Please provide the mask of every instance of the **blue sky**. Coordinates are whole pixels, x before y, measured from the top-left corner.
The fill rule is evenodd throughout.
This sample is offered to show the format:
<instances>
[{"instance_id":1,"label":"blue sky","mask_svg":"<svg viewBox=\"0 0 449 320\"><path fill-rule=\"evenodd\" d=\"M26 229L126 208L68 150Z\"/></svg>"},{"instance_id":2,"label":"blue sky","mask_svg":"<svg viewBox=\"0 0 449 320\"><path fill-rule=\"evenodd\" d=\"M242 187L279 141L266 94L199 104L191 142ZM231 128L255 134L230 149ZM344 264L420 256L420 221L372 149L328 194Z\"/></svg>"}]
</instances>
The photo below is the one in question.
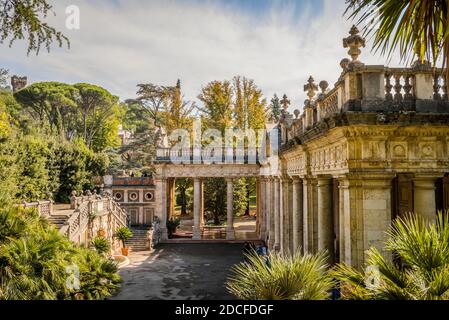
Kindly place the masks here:
<instances>
[{"instance_id":1,"label":"blue sky","mask_svg":"<svg viewBox=\"0 0 449 320\"><path fill-rule=\"evenodd\" d=\"M123 99L135 97L137 83L154 83L173 86L180 77L185 97L190 100L195 100L202 86L213 80L231 79L235 74L254 79L269 100L274 93L281 95L286 93L292 101L292 109L302 108L305 95L302 88L311 74L317 81L326 80L331 84L335 83L341 70L339 64L341 59L347 57L347 49L342 48L342 38L347 36L351 23L342 16L345 6L345 0L295 1L289 0L75 0L53 0L56 17L50 16L50 22L67 35L71 41L71 49L54 49L49 53L42 51L39 56L27 56L24 44L19 42L11 48L4 44L0 45L0 66L9 69L11 74L26 75L30 82L47 81L58 81L70 83L87 82L101 85ZM66 30L65 25L65 8L73 3L81 9L81 30ZM366 47L360 59L366 63L383 64L386 60L372 55Z\"/></svg>"}]
</instances>

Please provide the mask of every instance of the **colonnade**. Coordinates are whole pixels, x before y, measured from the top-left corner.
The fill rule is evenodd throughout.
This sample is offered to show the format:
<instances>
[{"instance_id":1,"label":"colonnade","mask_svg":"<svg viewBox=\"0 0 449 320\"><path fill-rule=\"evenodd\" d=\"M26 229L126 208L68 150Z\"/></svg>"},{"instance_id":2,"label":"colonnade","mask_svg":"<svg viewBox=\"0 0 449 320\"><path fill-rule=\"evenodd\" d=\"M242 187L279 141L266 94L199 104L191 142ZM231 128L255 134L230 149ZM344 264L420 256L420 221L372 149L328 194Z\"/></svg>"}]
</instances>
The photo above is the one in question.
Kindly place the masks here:
<instances>
[{"instance_id":1,"label":"colonnade","mask_svg":"<svg viewBox=\"0 0 449 320\"><path fill-rule=\"evenodd\" d=\"M287 253L314 253L327 250L330 263L343 262L360 268L364 263L365 253L371 246L377 247L382 253L387 254L384 249L384 243L386 239L386 233L394 216L392 205L392 184L395 174L380 173L376 174L325 176L276 176L264 177L260 179L261 198L263 202L261 206L262 228L261 237L268 242L269 249ZM414 211L424 216L430 220L435 219L437 210L435 204L435 184L437 176L430 174L414 177L413 194Z\"/></svg>"}]
</instances>

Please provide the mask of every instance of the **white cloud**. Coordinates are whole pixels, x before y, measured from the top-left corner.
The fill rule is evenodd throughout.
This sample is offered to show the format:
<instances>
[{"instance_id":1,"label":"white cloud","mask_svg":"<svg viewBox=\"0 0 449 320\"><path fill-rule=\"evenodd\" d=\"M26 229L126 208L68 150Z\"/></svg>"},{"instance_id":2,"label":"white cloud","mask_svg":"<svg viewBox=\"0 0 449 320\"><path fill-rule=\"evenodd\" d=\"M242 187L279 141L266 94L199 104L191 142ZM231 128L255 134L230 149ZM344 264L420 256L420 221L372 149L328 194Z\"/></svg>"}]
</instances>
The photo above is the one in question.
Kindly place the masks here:
<instances>
[{"instance_id":1,"label":"white cloud","mask_svg":"<svg viewBox=\"0 0 449 320\"><path fill-rule=\"evenodd\" d=\"M276 92L280 95L286 93L293 102L292 108L301 108L305 96L301 88L311 74L318 82L323 79L332 84L336 81L340 72L339 61L348 55L342 45L342 38L346 36L351 24L342 17L344 1L326 0L320 12L314 12L311 5L305 7L299 17L291 15L293 2L283 7L278 1L265 15L255 17L210 1L170 0L140 1L136 0L116 1L61 0L54 6L58 17L50 19L63 31L66 5L77 4L81 11L81 29L77 31L65 31L71 41L71 50L53 49L50 54L43 52L38 56L26 56L24 46L19 44L10 49L2 45L0 53L0 62L13 73L20 72L28 76L32 82L40 81L85 82L100 84L122 98L134 97L137 83L149 83L174 84L179 77L182 81L184 93L188 99L195 100L202 86L212 80L229 79L238 74L253 78L269 99ZM361 58L364 62L382 64L386 60L373 57L366 48Z\"/></svg>"}]
</instances>

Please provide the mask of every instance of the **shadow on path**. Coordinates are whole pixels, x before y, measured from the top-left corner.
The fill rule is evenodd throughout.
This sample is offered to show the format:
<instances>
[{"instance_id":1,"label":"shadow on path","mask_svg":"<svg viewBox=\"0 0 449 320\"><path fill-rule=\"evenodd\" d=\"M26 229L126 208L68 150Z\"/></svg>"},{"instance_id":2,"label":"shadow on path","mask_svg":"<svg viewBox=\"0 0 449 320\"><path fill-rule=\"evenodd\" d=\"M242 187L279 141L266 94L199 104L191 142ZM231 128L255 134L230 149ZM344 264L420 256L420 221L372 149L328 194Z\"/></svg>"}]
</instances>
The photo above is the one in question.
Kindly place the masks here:
<instances>
[{"instance_id":1,"label":"shadow on path","mask_svg":"<svg viewBox=\"0 0 449 320\"><path fill-rule=\"evenodd\" d=\"M232 295L227 292L226 286L226 280L230 273L230 268L242 260L242 245L238 244L162 244L152 252L140 252L129 254L131 263L120 271L123 280L121 292L111 300L175 300L225 300L234 299Z\"/></svg>"}]
</instances>

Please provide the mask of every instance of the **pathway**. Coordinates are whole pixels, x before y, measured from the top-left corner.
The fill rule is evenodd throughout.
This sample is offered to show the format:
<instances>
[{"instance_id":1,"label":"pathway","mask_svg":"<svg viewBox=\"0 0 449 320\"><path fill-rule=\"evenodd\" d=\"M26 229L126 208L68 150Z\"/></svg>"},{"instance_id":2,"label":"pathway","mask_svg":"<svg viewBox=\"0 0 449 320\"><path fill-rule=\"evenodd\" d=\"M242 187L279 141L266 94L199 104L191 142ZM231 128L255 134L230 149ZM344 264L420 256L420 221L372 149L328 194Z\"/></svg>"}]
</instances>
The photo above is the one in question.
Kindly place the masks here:
<instances>
[{"instance_id":1,"label":"pathway","mask_svg":"<svg viewBox=\"0 0 449 320\"><path fill-rule=\"evenodd\" d=\"M120 270L123 279L122 290L114 299L121 300L203 300L212 300L233 299L233 296L228 293L225 287L225 283L231 267L242 260L242 245L237 244L162 244L153 253L146 252L130 253L131 264Z\"/></svg>"}]
</instances>

